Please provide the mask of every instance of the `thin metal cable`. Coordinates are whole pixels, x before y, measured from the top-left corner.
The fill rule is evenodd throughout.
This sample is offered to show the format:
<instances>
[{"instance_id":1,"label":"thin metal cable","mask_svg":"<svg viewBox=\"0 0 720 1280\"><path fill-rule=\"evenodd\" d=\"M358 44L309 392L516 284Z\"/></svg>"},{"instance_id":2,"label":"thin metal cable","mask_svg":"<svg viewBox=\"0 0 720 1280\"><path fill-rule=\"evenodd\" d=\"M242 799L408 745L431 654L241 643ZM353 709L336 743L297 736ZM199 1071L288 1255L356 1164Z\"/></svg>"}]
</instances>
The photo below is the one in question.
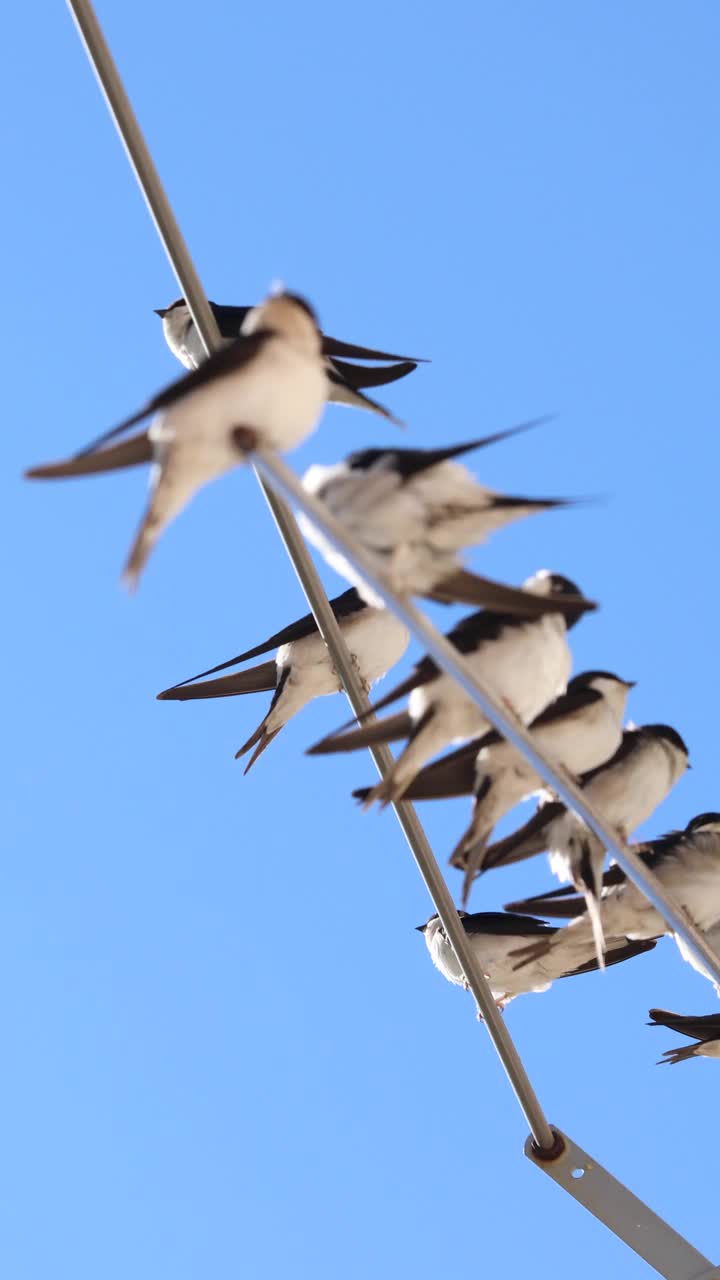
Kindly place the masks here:
<instances>
[{"instance_id":1,"label":"thin metal cable","mask_svg":"<svg viewBox=\"0 0 720 1280\"><path fill-rule=\"evenodd\" d=\"M684 910L664 889L657 878L634 851L624 844L576 782L539 752L530 732L478 677L466 659L429 621L410 601L398 597L368 559L349 539L343 527L322 503L305 491L300 481L283 460L275 454L259 452L254 455L257 469L290 499L325 533L420 641L435 660L481 709L499 732L524 755L541 777L599 838L670 926L698 955L716 980L720 984L720 959Z\"/></svg>"},{"instance_id":2,"label":"thin metal cable","mask_svg":"<svg viewBox=\"0 0 720 1280\"><path fill-rule=\"evenodd\" d=\"M68 0L68 5L162 243L207 353L217 347L220 337L199 278L166 195L90 0ZM548 1151L556 1141L518 1053L493 1000L488 983L473 954L441 872L415 811L408 802L393 805L399 822L496 1049L538 1147ZM317 573L292 514L262 479L258 477L279 531L355 714L362 715L369 705L361 686L349 653ZM379 773L383 777L394 761L388 747L377 747L370 751Z\"/></svg>"}]
</instances>

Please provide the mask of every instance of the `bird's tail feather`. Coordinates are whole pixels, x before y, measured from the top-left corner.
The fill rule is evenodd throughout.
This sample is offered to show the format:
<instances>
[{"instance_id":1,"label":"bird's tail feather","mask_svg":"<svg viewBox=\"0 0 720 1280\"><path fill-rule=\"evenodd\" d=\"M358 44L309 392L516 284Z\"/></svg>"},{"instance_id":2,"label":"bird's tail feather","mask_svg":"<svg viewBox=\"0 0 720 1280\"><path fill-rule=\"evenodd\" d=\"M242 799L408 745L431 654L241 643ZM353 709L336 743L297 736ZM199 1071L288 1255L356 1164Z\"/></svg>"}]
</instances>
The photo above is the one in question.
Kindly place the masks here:
<instances>
[{"instance_id":1,"label":"bird's tail feather","mask_svg":"<svg viewBox=\"0 0 720 1280\"><path fill-rule=\"evenodd\" d=\"M677 1048L664 1051L660 1059L656 1065L674 1065L697 1056L697 1043Z\"/></svg>"},{"instance_id":2,"label":"bird's tail feather","mask_svg":"<svg viewBox=\"0 0 720 1280\"><path fill-rule=\"evenodd\" d=\"M207 473L200 479L183 465L183 460L176 450L166 455L151 475L152 490L150 498L133 543L124 569L123 580L130 590L135 590L143 569L160 535L185 507L193 495L216 474L222 473L208 469Z\"/></svg>"},{"instance_id":3,"label":"bird's tail feather","mask_svg":"<svg viewBox=\"0 0 720 1280\"><path fill-rule=\"evenodd\" d=\"M263 753L280 731L281 726L271 732L266 729L267 716L261 723L248 741L236 753L235 758L239 760L254 745L255 749L243 772L245 777L261 754Z\"/></svg>"},{"instance_id":4,"label":"bird's tail feather","mask_svg":"<svg viewBox=\"0 0 720 1280\"><path fill-rule=\"evenodd\" d=\"M585 891L584 895L586 907L592 930L598 967L604 970L605 966L605 941L599 901L593 890L589 889Z\"/></svg>"},{"instance_id":5,"label":"bird's tail feather","mask_svg":"<svg viewBox=\"0 0 720 1280\"><path fill-rule=\"evenodd\" d=\"M477 840L466 852L466 862L462 890L462 898L461 902L462 908L466 907L474 880L481 874L483 858L493 827L489 826L479 832Z\"/></svg>"}]
</instances>

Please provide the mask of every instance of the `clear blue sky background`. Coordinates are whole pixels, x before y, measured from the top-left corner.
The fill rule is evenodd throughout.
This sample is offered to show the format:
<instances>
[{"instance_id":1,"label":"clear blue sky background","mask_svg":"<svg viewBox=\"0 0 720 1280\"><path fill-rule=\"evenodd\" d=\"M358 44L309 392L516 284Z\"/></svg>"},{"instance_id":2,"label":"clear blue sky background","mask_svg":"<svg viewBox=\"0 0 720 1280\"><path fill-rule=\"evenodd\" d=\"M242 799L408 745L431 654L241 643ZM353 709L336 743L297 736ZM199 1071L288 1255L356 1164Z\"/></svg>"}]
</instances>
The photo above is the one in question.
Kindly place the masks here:
<instances>
[{"instance_id":1,"label":"clear blue sky background","mask_svg":"<svg viewBox=\"0 0 720 1280\"><path fill-rule=\"evenodd\" d=\"M456 1267L535 1278L645 1276L648 1269L522 1158L526 1128L469 998L439 978L414 927L430 914L426 894L391 815L360 815L348 792L373 777L368 759L308 760L302 749L347 717L341 698L319 702L287 729L246 780L232 755L264 713L264 698L182 706L155 703L156 691L255 642L304 611L304 601L251 476L237 472L203 493L164 539L135 600L122 593L117 576L145 496L140 473L47 487L22 483L21 468L85 443L177 373L152 312L178 292L67 14L59 3L41 14L16 5L4 25L2 86L7 192L0 214L4 256L4 836L0 872L0 1267L12 1280L192 1280L203 1276L432 1277ZM434 360L385 397L410 425L408 443L455 441L554 410L553 425L481 456L483 477L508 491L599 496L601 502L508 531L482 559L489 572L516 581L545 564L573 576L604 608L574 632L576 667L605 666L637 680L632 718L674 723L690 743L693 769L645 830L654 835L720 803L717 778L718 308L718 6L636 3L273 5L102 2L99 12L210 297L253 302L277 276L312 297L329 332ZM549 1115L711 1256L718 1258L715 1131L720 1067L702 1062L664 1071L653 1064L675 1037L643 1027L650 1004L698 1013L717 1011L715 994L664 941L652 957L515 1002L506 1016ZM351 448L397 439L384 424L335 408L293 462L332 461ZM551 884L544 861L484 881L475 909ZM422 809L443 863L465 820L464 804Z\"/></svg>"}]
</instances>

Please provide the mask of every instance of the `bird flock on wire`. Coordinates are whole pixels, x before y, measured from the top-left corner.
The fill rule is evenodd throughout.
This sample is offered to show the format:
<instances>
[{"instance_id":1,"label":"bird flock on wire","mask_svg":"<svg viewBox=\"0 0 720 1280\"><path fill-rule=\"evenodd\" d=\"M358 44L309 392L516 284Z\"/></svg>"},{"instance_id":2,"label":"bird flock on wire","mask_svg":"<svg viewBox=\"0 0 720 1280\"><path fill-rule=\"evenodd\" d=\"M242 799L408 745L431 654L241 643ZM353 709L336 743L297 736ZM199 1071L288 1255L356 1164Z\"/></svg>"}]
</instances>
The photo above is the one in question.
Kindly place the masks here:
<instances>
[{"instance_id":1,"label":"bird flock on wire","mask_svg":"<svg viewBox=\"0 0 720 1280\"><path fill-rule=\"evenodd\" d=\"M573 505L569 500L507 495L485 488L460 459L537 424L529 424L437 450L375 446L330 465L312 465L303 478L304 488L328 509L397 595L474 607L446 636L490 689L528 727L536 747L572 778L623 840L650 817L688 767L688 751L678 731L664 723L623 728L631 682L601 669L572 676L568 633L595 604L562 574L538 571L517 589L465 569L462 554L518 518ZM491 726L482 711L428 655L370 710L401 706L384 719L352 721L311 748L310 755L351 752L380 743L405 744L384 780L353 792L363 806L468 796L470 818L449 859L461 871L462 926L500 1009L518 994L546 990L554 980L621 962L650 950L669 929L661 915L615 862L607 866L603 844L543 783L528 761ZM33 480L84 476L150 463L150 498L125 564L125 581L134 588L160 534L202 486L263 450L290 451L315 431L327 400L367 410L395 424L398 419L365 393L409 375L419 361L326 337L305 299L280 289L255 308L211 305L223 342L208 358L183 298L158 313L170 349L188 371L114 428L66 460L29 469ZM340 691L342 685L311 613L236 656L158 694L159 699L182 701L269 692L271 707L236 755L251 753L246 773L290 719L315 697ZM720 930L720 812L694 816L683 829L633 847L709 940ZM329 602L366 692L402 658L410 639L408 631L321 530L303 515L302 531L351 587ZM563 888L508 904L503 912L466 912L471 889L479 876L546 851ZM720 1057L720 1015L691 1018L652 1008L652 1025L665 1025L693 1042L663 1054L663 1060L676 1063L692 1056ZM467 985L438 916L419 926L434 964L450 983ZM504 839L493 840L494 828L518 803L534 793L539 799L534 817ZM274 657L223 676L217 673L274 652ZM676 938L682 957L709 978L693 954Z\"/></svg>"}]
</instances>

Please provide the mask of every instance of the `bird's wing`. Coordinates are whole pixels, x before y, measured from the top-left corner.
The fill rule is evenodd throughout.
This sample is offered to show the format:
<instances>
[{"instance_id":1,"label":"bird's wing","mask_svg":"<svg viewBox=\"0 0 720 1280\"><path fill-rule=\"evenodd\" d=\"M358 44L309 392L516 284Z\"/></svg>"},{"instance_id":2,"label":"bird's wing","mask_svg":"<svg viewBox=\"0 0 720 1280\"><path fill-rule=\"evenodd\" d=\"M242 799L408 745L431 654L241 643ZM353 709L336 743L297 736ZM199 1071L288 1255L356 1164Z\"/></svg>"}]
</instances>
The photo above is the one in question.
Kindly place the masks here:
<instances>
[{"instance_id":1,"label":"bird's wing","mask_svg":"<svg viewBox=\"0 0 720 1280\"><path fill-rule=\"evenodd\" d=\"M197 700L232 696L254 692L275 690L277 681L277 669L275 661L269 661L248 670L214 680L195 683L185 682L167 689L157 695L157 700Z\"/></svg>"},{"instance_id":2,"label":"bird's wing","mask_svg":"<svg viewBox=\"0 0 720 1280\"><path fill-rule=\"evenodd\" d=\"M522 914L526 913L532 915L540 911L551 919L573 919L585 914L585 901L583 897L575 893L573 885L569 887L558 892L571 894L566 898L554 900L551 895L539 895L523 900L518 900L506 904L506 909Z\"/></svg>"},{"instance_id":3,"label":"bird's wing","mask_svg":"<svg viewBox=\"0 0 720 1280\"><path fill-rule=\"evenodd\" d=\"M657 946L657 939L644 939L646 940L627 941L615 946L611 941L604 955L605 967L620 963L652 950ZM574 969L560 975L563 978L591 972L599 971L600 967L597 956Z\"/></svg>"},{"instance_id":4,"label":"bird's wing","mask_svg":"<svg viewBox=\"0 0 720 1280\"><path fill-rule=\"evenodd\" d=\"M414 689L422 686L432 681L438 674L438 669L431 658L425 657L417 663L412 673L406 679L395 686L382 698L370 706L360 716L352 718L341 725L331 736L336 737L348 730L357 723L363 724L366 719L408 694Z\"/></svg>"},{"instance_id":5,"label":"bird's wing","mask_svg":"<svg viewBox=\"0 0 720 1280\"><path fill-rule=\"evenodd\" d=\"M463 930L468 934L491 934L497 936L517 936L521 938L539 935L555 934L558 930L541 919L516 915L504 912L482 912L466 914L462 917Z\"/></svg>"},{"instance_id":6,"label":"bird's wing","mask_svg":"<svg viewBox=\"0 0 720 1280\"><path fill-rule=\"evenodd\" d=\"M52 479L57 478L70 478L113 471L151 462L153 458L153 447L147 431L142 431L117 445L91 453L83 453L56 463L42 465L28 469L25 473L26 478Z\"/></svg>"},{"instance_id":7,"label":"bird's wing","mask_svg":"<svg viewBox=\"0 0 720 1280\"><path fill-rule=\"evenodd\" d=\"M426 596L440 603L465 603L494 612L532 618L551 612L576 614L578 609L588 611L596 609L596 604L580 596L545 596L518 588L511 587L463 569L459 569L438 583Z\"/></svg>"},{"instance_id":8,"label":"bird's wing","mask_svg":"<svg viewBox=\"0 0 720 1280\"><path fill-rule=\"evenodd\" d=\"M413 723L408 713L403 711L381 721L346 732L328 736L309 749L305 754L314 755L353 751L362 747L400 740L409 736L413 729Z\"/></svg>"},{"instance_id":9,"label":"bird's wing","mask_svg":"<svg viewBox=\"0 0 720 1280\"><path fill-rule=\"evenodd\" d=\"M680 1034L700 1040L706 1040L720 1038L720 1015L714 1014L703 1016L680 1015L662 1009L652 1008L649 1012L649 1016L653 1021L647 1025L662 1025Z\"/></svg>"},{"instance_id":10,"label":"bird's wing","mask_svg":"<svg viewBox=\"0 0 720 1280\"><path fill-rule=\"evenodd\" d=\"M558 802L550 802L541 806L527 822L515 832L489 846L486 852L484 869L488 870L494 867L508 865L528 858L543 851L546 847L547 829L552 822L567 810Z\"/></svg>"},{"instance_id":11,"label":"bird's wing","mask_svg":"<svg viewBox=\"0 0 720 1280\"><path fill-rule=\"evenodd\" d=\"M506 909L522 913L528 911L531 915L539 912L552 918L576 918L585 912L585 901L583 896L576 894L573 884L522 900L506 904ZM624 882L626 877L619 865L613 863L603 875L602 884L604 890L612 888Z\"/></svg>"},{"instance_id":12,"label":"bird's wing","mask_svg":"<svg viewBox=\"0 0 720 1280\"><path fill-rule=\"evenodd\" d=\"M499 736L493 732L462 746L446 756L423 768L404 793L404 798L409 800L447 798L472 794L475 780L475 762L479 751L491 738L499 740Z\"/></svg>"},{"instance_id":13,"label":"bird's wing","mask_svg":"<svg viewBox=\"0 0 720 1280\"><path fill-rule=\"evenodd\" d=\"M532 723L529 728L533 729L545 726L594 704L602 699L602 694L593 688L586 687L577 689L570 689L551 703Z\"/></svg>"},{"instance_id":14,"label":"bird's wing","mask_svg":"<svg viewBox=\"0 0 720 1280\"><path fill-rule=\"evenodd\" d=\"M342 382L350 387L356 392L363 388L388 385L406 376L417 368L417 363L409 361L394 364L386 368L372 368L365 366L353 365L341 360L333 359L329 362L335 372L339 374Z\"/></svg>"},{"instance_id":15,"label":"bird's wing","mask_svg":"<svg viewBox=\"0 0 720 1280\"><path fill-rule=\"evenodd\" d=\"M253 360L262 348L274 335L270 330L258 330L252 334L238 339L214 352L197 367L174 381L151 398L142 409L96 439L79 452L78 457L93 451L107 441L119 435L148 416L162 409L168 408L186 395L210 383L227 374L238 370Z\"/></svg>"},{"instance_id":16,"label":"bird's wing","mask_svg":"<svg viewBox=\"0 0 720 1280\"><path fill-rule=\"evenodd\" d=\"M238 337L241 328L252 307L217 304L210 302L210 306L222 337L231 340Z\"/></svg>"},{"instance_id":17,"label":"bird's wing","mask_svg":"<svg viewBox=\"0 0 720 1280\"><path fill-rule=\"evenodd\" d=\"M348 359L355 359L388 362L401 362L415 365L419 363L428 363L426 359L406 356L385 352L375 349L341 341L327 335L323 335L322 344L323 354L329 357L344 357Z\"/></svg>"},{"instance_id":18,"label":"bird's wing","mask_svg":"<svg viewBox=\"0 0 720 1280\"><path fill-rule=\"evenodd\" d=\"M256 646L230 659L181 682L176 687L200 680L205 677L276 649L283 645L301 640L317 632L318 628L313 614L308 613L271 636ZM334 598L329 602L336 618L340 620L369 607L358 594L355 588L350 588L339 596Z\"/></svg>"}]
</instances>

